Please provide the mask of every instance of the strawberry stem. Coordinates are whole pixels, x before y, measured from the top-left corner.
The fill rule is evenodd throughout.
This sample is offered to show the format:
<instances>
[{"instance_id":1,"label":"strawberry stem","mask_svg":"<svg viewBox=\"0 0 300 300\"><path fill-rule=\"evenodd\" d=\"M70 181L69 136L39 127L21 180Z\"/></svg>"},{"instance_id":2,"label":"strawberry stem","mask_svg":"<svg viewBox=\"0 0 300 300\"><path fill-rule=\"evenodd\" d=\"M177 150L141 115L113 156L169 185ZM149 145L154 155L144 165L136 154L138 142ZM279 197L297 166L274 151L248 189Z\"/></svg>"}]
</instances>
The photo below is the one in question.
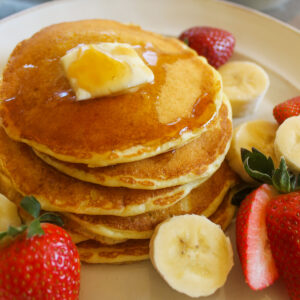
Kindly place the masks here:
<instances>
[{"instance_id":1,"label":"strawberry stem","mask_svg":"<svg viewBox=\"0 0 300 300\"><path fill-rule=\"evenodd\" d=\"M241 155L244 167L249 176L260 183L266 183L273 186L281 193L288 193L294 191L300 190L300 181L299 174L294 174L288 170L284 157L281 158L279 167L275 170L274 164L271 157L266 157L263 153L253 147L251 152L247 149L241 148Z\"/></svg>"},{"instance_id":2,"label":"strawberry stem","mask_svg":"<svg viewBox=\"0 0 300 300\"><path fill-rule=\"evenodd\" d=\"M274 174L272 180L274 186L277 190L282 192L283 193L289 193L291 190L290 174L289 174L286 163L284 158L282 157L280 161L280 165L279 168L274 171Z\"/></svg>"},{"instance_id":3,"label":"strawberry stem","mask_svg":"<svg viewBox=\"0 0 300 300\"><path fill-rule=\"evenodd\" d=\"M30 238L36 235L40 236L44 234L44 231L41 226L41 223L52 223L62 227L64 225L63 221L60 216L53 213L47 213L40 215L41 209L41 205L34 196L26 196L20 201L20 206L30 215L34 218L28 225L24 224L18 227L9 226L8 230L0 233L0 241L6 237L14 237L22 233L27 230L27 237Z\"/></svg>"},{"instance_id":4,"label":"strawberry stem","mask_svg":"<svg viewBox=\"0 0 300 300\"><path fill-rule=\"evenodd\" d=\"M183 42L188 46L189 46L189 39L188 38L184 38Z\"/></svg>"},{"instance_id":5,"label":"strawberry stem","mask_svg":"<svg viewBox=\"0 0 300 300\"><path fill-rule=\"evenodd\" d=\"M270 156L268 159L265 155L255 148L253 146L252 151L252 152L246 149L242 148L241 151L241 155L244 166L245 169L250 176L256 180L260 182L271 184L272 184L272 177L275 167L274 169L274 164Z\"/></svg>"},{"instance_id":6,"label":"strawberry stem","mask_svg":"<svg viewBox=\"0 0 300 300\"><path fill-rule=\"evenodd\" d=\"M257 186L257 185L242 183L234 187L232 191L233 192L233 196L231 200L231 203L236 206L240 206L241 202L245 199L245 197L258 187Z\"/></svg>"},{"instance_id":7,"label":"strawberry stem","mask_svg":"<svg viewBox=\"0 0 300 300\"><path fill-rule=\"evenodd\" d=\"M28 238L30 238L36 235L38 236L42 236L44 233L44 231L41 226L39 218L35 219L28 225L28 229L27 234Z\"/></svg>"},{"instance_id":8,"label":"strawberry stem","mask_svg":"<svg viewBox=\"0 0 300 300\"><path fill-rule=\"evenodd\" d=\"M64 225L63 220L57 214L53 213L50 213L49 212L42 214L39 218L40 222L43 223L52 223L60 226L61 227L65 226Z\"/></svg>"},{"instance_id":9,"label":"strawberry stem","mask_svg":"<svg viewBox=\"0 0 300 300\"><path fill-rule=\"evenodd\" d=\"M31 196L26 196L21 200L20 205L21 207L34 218L37 218L40 214L41 206L39 202L37 201L35 197Z\"/></svg>"}]
</instances>

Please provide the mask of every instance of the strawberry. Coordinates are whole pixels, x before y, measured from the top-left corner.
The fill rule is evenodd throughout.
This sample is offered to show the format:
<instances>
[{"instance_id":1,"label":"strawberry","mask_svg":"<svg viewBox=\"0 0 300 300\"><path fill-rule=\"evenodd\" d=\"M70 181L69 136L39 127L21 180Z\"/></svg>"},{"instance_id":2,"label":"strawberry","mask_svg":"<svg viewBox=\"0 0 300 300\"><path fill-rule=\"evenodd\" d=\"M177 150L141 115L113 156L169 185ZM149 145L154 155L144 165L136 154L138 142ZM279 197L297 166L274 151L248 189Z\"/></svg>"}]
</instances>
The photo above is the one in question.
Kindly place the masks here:
<instances>
[{"instance_id":1,"label":"strawberry","mask_svg":"<svg viewBox=\"0 0 300 300\"><path fill-rule=\"evenodd\" d=\"M283 278L291 299L296 300L300 299L300 192L294 192L288 194L276 196L267 206L267 219L266 217L267 231L271 248L280 276Z\"/></svg>"},{"instance_id":2,"label":"strawberry","mask_svg":"<svg viewBox=\"0 0 300 300\"><path fill-rule=\"evenodd\" d=\"M206 57L209 63L216 68L220 67L222 65L227 62L230 57L232 56L235 45L235 40L234 36L230 33L224 30L216 28L208 27L192 27L182 33L179 37L180 40L184 41L187 45L193 49L200 55Z\"/></svg>"},{"instance_id":3,"label":"strawberry","mask_svg":"<svg viewBox=\"0 0 300 300\"><path fill-rule=\"evenodd\" d=\"M274 117L279 124L283 123L287 118L300 115L300 96L293 98L277 105L274 107L273 112Z\"/></svg>"},{"instance_id":4,"label":"strawberry","mask_svg":"<svg viewBox=\"0 0 300 300\"><path fill-rule=\"evenodd\" d=\"M287 193L295 191L300 190L300 176L294 174L288 170L284 157L281 157L280 163L278 168L275 168L271 157L267 157L262 153L256 149L252 147L252 152L246 149L242 148L241 151L241 156L245 170L252 178L261 183L266 183L274 186L277 191L281 193Z\"/></svg>"},{"instance_id":5,"label":"strawberry","mask_svg":"<svg viewBox=\"0 0 300 300\"><path fill-rule=\"evenodd\" d=\"M236 222L236 239L238 252L247 284L254 290L260 290L272 284L278 277L278 273L269 246L265 221L266 207L271 198L276 195L276 191L270 186L265 183L246 197L242 203L238 212Z\"/></svg>"},{"instance_id":6,"label":"strawberry","mask_svg":"<svg viewBox=\"0 0 300 300\"><path fill-rule=\"evenodd\" d=\"M78 299L79 295L80 279L80 264L78 252L70 237L63 228L53 224L47 223L40 224L40 222L56 222L61 223L61 219L51 213L47 213L39 217L40 207L39 203L32 197L26 197L21 201L21 206L29 212L35 219L28 225L23 225L17 228L9 227L7 232L0 233L0 300L5 300L16 299L20 300L31 299L41 300L48 299Z\"/></svg>"},{"instance_id":7,"label":"strawberry","mask_svg":"<svg viewBox=\"0 0 300 300\"><path fill-rule=\"evenodd\" d=\"M237 218L237 245L244 272L249 285L253 288L257 287L262 288L266 286L262 273L267 265L269 280L270 284L273 279L277 277L277 271L283 277L292 300L300 300L300 191L300 176L289 171L284 158L282 157L278 168L275 168L272 160L256 149L252 147L252 151L245 149L241 149L241 154L244 167L247 172L251 177L259 182L265 182L275 187L281 194L274 197L274 192L260 192L267 188L271 191L269 186L265 184L262 185L251 194L248 195L242 203ZM262 259L259 264L256 262ZM252 258L260 257L256 260ZM260 254L265 251L264 255Z\"/></svg>"}]
</instances>

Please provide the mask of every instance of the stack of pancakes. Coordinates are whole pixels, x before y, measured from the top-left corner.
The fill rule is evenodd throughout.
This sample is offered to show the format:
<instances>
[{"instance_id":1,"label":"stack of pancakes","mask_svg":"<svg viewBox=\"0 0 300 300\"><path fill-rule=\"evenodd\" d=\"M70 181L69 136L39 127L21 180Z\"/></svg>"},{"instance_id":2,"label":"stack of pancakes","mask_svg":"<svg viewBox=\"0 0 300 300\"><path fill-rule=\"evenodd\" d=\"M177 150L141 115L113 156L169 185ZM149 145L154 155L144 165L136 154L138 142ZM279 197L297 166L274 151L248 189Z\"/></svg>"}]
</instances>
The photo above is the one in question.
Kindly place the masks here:
<instances>
[{"instance_id":1,"label":"stack of pancakes","mask_svg":"<svg viewBox=\"0 0 300 300\"><path fill-rule=\"evenodd\" d=\"M36 197L44 210L57 212L62 215L66 228L74 238L83 261L94 263L113 263L140 260L148 257L149 240L156 225L173 215L190 214L203 214L224 228L228 225L234 213L234 209L230 202L230 190L237 182L237 178L224 161L232 136L231 108L222 91L220 75L202 58L180 41L142 30L136 26L105 20L87 20L60 24L47 27L30 38L18 44L12 54L4 71L0 91L2 128L0 132L0 160L1 164L0 191L18 203L23 195L32 195ZM60 59L69 50L81 44L96 44L102 42L118 42L131 44L154 74L154 82L122 94L81 101L77 101L63 70Z\"/></svg>"}]
</instances>

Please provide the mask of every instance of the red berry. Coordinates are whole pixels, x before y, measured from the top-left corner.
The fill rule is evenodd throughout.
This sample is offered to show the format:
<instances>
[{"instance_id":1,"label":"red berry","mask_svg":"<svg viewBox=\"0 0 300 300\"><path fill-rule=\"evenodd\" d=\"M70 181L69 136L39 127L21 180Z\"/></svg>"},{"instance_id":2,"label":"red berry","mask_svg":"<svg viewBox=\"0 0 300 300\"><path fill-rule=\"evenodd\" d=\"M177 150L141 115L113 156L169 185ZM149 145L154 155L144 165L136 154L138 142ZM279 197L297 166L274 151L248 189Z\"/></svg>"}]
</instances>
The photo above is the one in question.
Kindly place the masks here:
<instances>
[{"instance_id":1,"label":"red berry","mask_svg":"<svg viewBox=\"0 0 300 300\"><path fill-rule=\"evenodd\" d=\"M216 28L208 27L194 27L185 31L180 35L179 39L185 42L200 55L206 57L209 63L216 68L220 67L222 65L227 62L230 57L232 56L235 44L235 40L234 36L230 33L224 30Z\"/></svg>"},{"instance_id":2,"label":"red berry","mask_svg":"<svg viewBox=\"0 0 300 300\"><path fill-rule=\"evenodd\" d=\"M278 274L269 245L265 220L266 216L266 207L268 203L277 193L272 187L266 184L263 184L244 199L239 209L236 221L236 236L238 253L239 255L246 281L251 288L255 290L259 290L269 286L278 278Z\"/></svg>"},{"instance_id":3,"label":"red berry","mask_svg":"<svg viewBox=\"0 0 300 300\"><path fill-rule=\"evenodd\" d=\"M266 220L267 226L267 231L273 256L280 275L283 277L291 299L296 300L300 299L300 192L295 192L289 194L276 196L267 206L267 216Z\"/></svg>"},{"instance_id":4,"label":"red berry","mask_svg":"<svg viewBox=\"0 0 300 300\"><path fill-rule=\"evenodd\" d=\"M274 107L273 112L274 117L279 124L283 123L287 118L300 115L300 96L293 98L277 105Z\"/></svg>"},{"instance_id":5,"label":"red berry","mask_svg":"<svg viewBox=\"0 0 300 300\"><path fill-rule=\"evenodd\" d=\"M69 235L62 228L55 225L43 223L42 227L45 233L44 235L27 238L25 234L20 235L12 242L0 248L0 300L5 300L16 299L21 300L34 299L38 300L55 299L78 299L79 295L80 279L80 264L78 252Z\"/></svg>"}]
</instances>

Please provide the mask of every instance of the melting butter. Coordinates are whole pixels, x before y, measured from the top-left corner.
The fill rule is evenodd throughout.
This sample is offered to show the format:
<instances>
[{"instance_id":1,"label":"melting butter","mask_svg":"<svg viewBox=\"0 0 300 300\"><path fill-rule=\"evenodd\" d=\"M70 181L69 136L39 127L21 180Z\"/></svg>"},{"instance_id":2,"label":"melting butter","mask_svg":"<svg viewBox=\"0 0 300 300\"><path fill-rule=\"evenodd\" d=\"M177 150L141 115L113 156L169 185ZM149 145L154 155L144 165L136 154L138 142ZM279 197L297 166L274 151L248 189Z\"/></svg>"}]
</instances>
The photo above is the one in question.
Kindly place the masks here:
<instances>
[{"instance_id":1,"label":"melting butter","mask_svg":"<svg viewBox=\"0 0 300 300\"><path fill-rule=\"evenodd\" d=\"M66 55L60 58L67 77L76 95L76 100L84 100L111 95L118 93L127 92L132 88L143 84L152 82L154 79L154 75L151 69L143 61L131 45L123 43L98 43L100 44L81 45L68 51Z\"/></svg>"}]
</instances>

